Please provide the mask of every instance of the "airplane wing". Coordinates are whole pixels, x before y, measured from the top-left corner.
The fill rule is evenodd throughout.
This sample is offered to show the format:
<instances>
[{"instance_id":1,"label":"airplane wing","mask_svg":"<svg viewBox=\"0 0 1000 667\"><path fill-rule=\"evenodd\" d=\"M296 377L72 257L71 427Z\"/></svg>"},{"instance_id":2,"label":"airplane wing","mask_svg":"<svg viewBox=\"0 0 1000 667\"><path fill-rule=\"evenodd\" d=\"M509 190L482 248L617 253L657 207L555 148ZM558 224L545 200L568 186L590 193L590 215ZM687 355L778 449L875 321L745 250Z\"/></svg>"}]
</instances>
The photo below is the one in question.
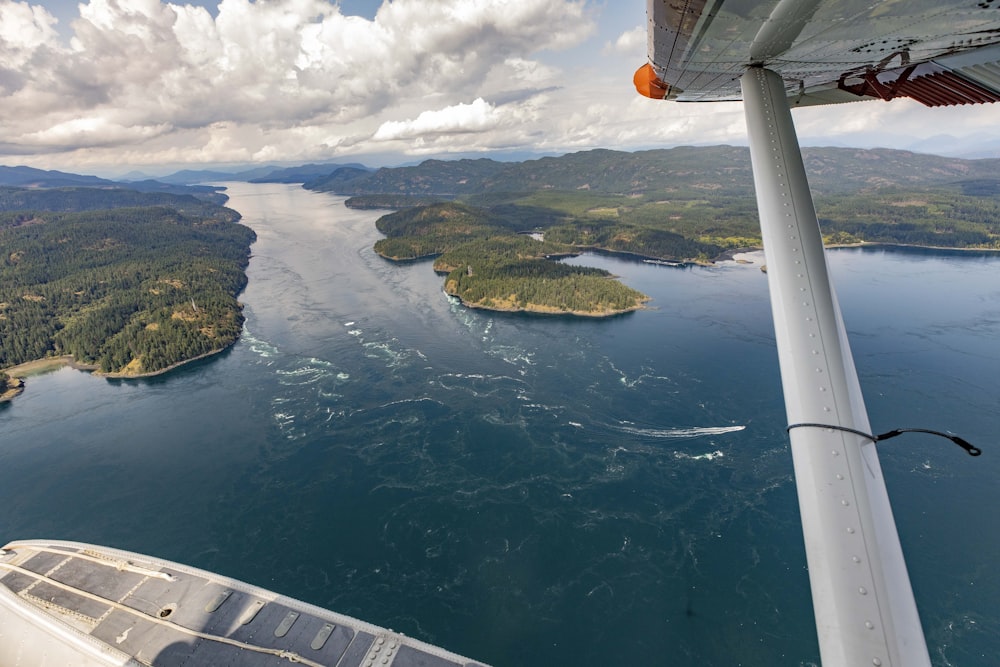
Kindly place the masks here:
<instances>
[{"instance_id":1,"label":"airplane wing","mask_svg":"<svg viewBox=\"0 0 1000 667\"><path fill-rule=\"evenodd\" d=\"M1000 101L1000 0L648 0L649 61L633 77L637 90L648 97L689 102L743 100L746 119L793 460L821 657L824 665L927 666L931 665L840 309L827 268L823 243L790 112L791 106L909 97L931 107Z\"/></svg>"},{"instance_id":2,"label":"airplane wing","mask_svg":"<svg viewBox=\"0 0 1000 667\"><path fill-rule=\"evenodd\" d=\"M1000 0L648 0L649 68L641 73L645 80L658 80L666 98L681 101L741 100L740 79L748 66L764 64L782 77L792 106L909 97L929 106L993 102L1000 99Z\"/></svg>"}]
</instances>

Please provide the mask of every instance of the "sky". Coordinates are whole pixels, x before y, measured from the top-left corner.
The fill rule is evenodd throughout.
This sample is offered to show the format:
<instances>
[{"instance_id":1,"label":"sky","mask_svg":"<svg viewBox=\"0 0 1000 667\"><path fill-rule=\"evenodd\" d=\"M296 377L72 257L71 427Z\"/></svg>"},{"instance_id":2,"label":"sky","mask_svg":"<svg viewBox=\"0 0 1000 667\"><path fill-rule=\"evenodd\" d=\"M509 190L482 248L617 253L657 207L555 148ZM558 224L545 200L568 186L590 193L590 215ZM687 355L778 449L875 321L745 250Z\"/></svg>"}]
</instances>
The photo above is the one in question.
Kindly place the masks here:
<instances>
[{"instance_id":1,"label":"sky","mask_svg":"<svg viewBox=\"0 0 1000 667\"><path fill-rule=\"evenodd\" d=\"M0 164L112 175L130 171L334 161L375 166L414 163L427 158L488 156L506 160L600 148L634 150L673 145L746 144L742 107L737 103L699 105L657 102L637 96L631 82L634 69L646 62L645 0L227 0L177 4L156 0L22 1L0 0ZM801 144L896 148L970 156L1000 156L1000 127L994 105L929 110L907 99L795 110Z\"/></svg>"}]
</instances>

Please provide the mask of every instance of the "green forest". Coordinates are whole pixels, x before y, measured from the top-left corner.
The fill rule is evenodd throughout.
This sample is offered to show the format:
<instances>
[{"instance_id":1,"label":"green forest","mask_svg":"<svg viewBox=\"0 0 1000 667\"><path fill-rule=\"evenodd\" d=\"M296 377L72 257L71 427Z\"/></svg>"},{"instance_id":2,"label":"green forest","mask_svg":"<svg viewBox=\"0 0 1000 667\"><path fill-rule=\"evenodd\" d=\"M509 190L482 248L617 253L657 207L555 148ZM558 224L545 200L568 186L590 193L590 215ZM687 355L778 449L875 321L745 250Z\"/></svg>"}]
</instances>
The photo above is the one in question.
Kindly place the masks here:
<instances>
[{"instance_id":1,"label":"green forest","mask_svg":"<svg viewBox=\"0 0 1000 667\"><path fill-rule=\"evenodd\" d=\"M580 254L574 246L549 240L541 241L515 231L523 225L540 222L536 211L530 207L503 206L499 212L457 203L440 203L427 206L410 208L383 216L375 224L387 237L376 242L374 250L387 259L400 261L435 256L434 270L447 274L444 290L470 306L500 310L603 316L636 310L647 300L646 296L620 283L604 270L567 265L552 261L551 257ZM564 216L546 215L545 222L563 221Z\"/></svg>"},{"instance_id":2,"label":"green forest","mask_svg":"<svg viewBox=\"0 0 1000 667\"><path fill-rule=\"evenodd\" d=\"M132 207L167 206L186 214L210 217L217 215L221 207L215 200L225 201L228 197L218 194L196 196L188 194L181 195L164 192L146 192L124 189L88 187L32 188L0 186L0 211L25 211L38 210L72 212Z\"/></svg>"},{"instance_id":3,"label":"green forest","mask_svg":"<svg viewBox=\"0 0 1000 667\"><path fill-rule=\"evenodd\" d=\"M603 272L559 263L554 258L594 249L674 262L710 263L731 250L761 246L748 150L740 146L688 147L630 153L596 150L520 162L477 160L428 160L417 166L371 170L346 165L304 184L306 188L346 195L349 207L397 209L376 222L385 237L374 244L379 255L396 262L435 257L435 269L446 275L446 290L473 307L600 315L642 308L645 297ZM132 375L152 373L233 344L244 322L237 296L243 288L253 231L238 223L239 214L217 204L226 196L213 190L168 192L151 182L143 193L103 182L92 187L0 187L0 368L53 355L69 355L106 373ZM803 155L822 231L827 244L889 243L941 247L1000 249L1000 160L966 160L888 150L806 148ZM51 172L52 182L87 182L87 178Z\"/></svg>"},{"instance_id":4,"label":"green forest","mask_svg":"<svg viewBox=\"0 0 1000 667\"><path fill-rule=\"evenodd\" d=\"M408 208L383 216L377 220L375 227L387 237L377 241L374 247L375 251L385 258L400 261L436 256L459 244L472 240L514 233L503 226L502 222L490 215L487 210L456 203L439 203L430 205Z\"/></svg>"},{"instance_id":5,"label":"green forest","mask_svg":"<svg viewBox=\"0 0 1000 667\"><path fill-rule=\"evenodd\" d=\"M154 201L172 205L114 207L120 192L104 199L104 210L89 202L100 200L100 190L82 195L53 190L23 196L4 188L4 202L28 200L36 209L0 211L0 369L52 355L72 355L77 362L96 366L103 373L130 375L149 374L231 345L240 334L243 318L237 296L245 286L250 244L256 239L252 230L238 223L239 215L232 210L186 197L155 195L155 199L125 195L122 203ZM89 210L64 212L66 199L86 198ZM47 205L61 210L42 210Z\"/></svg>"},{"instance_id":6,"label":"green forest","mask_svg":"<svg viewBox=\"0 0 1000 667\"><path fill-rule=\"evenodd\" d=\"M510 231L544 231L548 240L675 261L709 261L725 250L761 245L749 152L745 147L715 146L670 148L630 153L600 149L521 162L500 162L488 159L430 160L414 166L345 173L307 183L304 187L352 196L350 201L359 206L424 207L435 197L476 208L481 219ZM805 148L803 156L821 227L828 243L881 243L988 249L1000 249L1000 159L967 160L886 149ZM446 239L416 239L414 234L407 241L394 241L388 256L423 255L439 254Z\"/></svg>"},{"instance_id":7,"label":"green forest","mask_svg":"<svg viewBox=\"0 0 1000 667\"><path fill-rule=\"evenodd\" d=\"M428 197L412 195L377 194L366 194L347 198L344 203L347 208L358 209L391 209L395 210L420 206L426 206L448 200L450 198L429 196Z\"/></svg>"},{"instance_id":8,"label":"green forest","mask_svg":"<svg viewBox=\"0 0 1000 667\"><path fill-rule=\"evenodd\" d=\"M639 309L649 298L617 281L606 270L565 264L547 259L545 252L553 250L567 250L565 246L535 240L526 236L505 236L464 243L444 253L435 263L435 271L449 271L445 283L445 291L471 306L498 310L598 316L607 316Z\"/></svg>"},{"instance_id":9,"label":"green forest","mask_svg":"<svg viewBox=\"0 0 1000 667\"><path fill-rule=\"evenodd\" d=\"M641 297L611 278L590 275L546 259L592 249L672 262L709 264L733 250L758 247L762 244L746 149L727 147L673 149L629 154L601 150L519 163L501 163L488 160L427 161L420 166L381 170L321 187L355 193L348 201L352 206L400 208L378 220L377 227L386 237L375 243L376 252L396 262L436 256L435 269L449 273L445 290L471 305L502 310L608 313L640 307ZM876 243L965 248L1000 249L1000 181L990 176L997 161L966 161L894 151L811 149L804 152L825 242L830 245Z\"/></svg>"}]
</instances>

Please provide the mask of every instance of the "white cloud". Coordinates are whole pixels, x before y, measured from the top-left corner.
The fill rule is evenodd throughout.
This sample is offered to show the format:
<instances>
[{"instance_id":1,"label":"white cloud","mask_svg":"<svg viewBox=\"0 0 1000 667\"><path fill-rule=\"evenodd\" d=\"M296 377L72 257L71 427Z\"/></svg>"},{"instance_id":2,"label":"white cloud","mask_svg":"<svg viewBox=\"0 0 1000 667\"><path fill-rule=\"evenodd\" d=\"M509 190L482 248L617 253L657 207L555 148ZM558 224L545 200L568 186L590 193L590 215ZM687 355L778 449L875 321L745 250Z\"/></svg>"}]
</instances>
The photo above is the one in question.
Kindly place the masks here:
<instances>
[{"instance_id":1,"label":"white cloud","mask_svg":"<svg viewBox=\"0 0 1000 667\"><path fill-rule=\"evenodd\" d=\"M480 97L469 104L460 104L433 111L424 111L416 119L404 121L388 121L382 124L371 138L376 141L385 141L403 139L411 139L424 135L451 134L481 132L495 128L499 123L501 118L495 106L488 103Z\"/></svg>"},{"instance_id":2,"label":"white cloud","mask_svg":"<svg viewBox=\"0 0 1000 667\"><path fill-rule=\"evenodd\" d=\"M512 78L521 83L528 85L547 85L558 80L559 71L536 60L529 60L518 57L511 57L504 61L505 70L509 73Z\"/></svg>"},{"instance_id":3,"label":"white cloud","mask_svg":"<svg viewBox=\"0 0 1000 667\"><path fill-rule=\"evenodd\" d=\"M64 146L83 147L112 145L146 139L161 134L169 128L165 126L152 126L148 125L131 127L120 125L103 118L78 118L69 120L24 136L24 143L44 147L57 147Z\"/></svg>"},{"instance_id":4,"label":"white cloud","mask_svg":"<svg viewBox=\"0 0 1000 667\"><path fill-rule=\"evenodd\" d=\"M311 160L371 154L424 155L504 149L558 151L595 147L632 149L683 143L746 142L740 105L685 105L639 99L631 86L632 73L646 51L642 0L614 4L592 0L397 0L383 2L373 20L341 14L338 4L329 0L221 0L217 10L154 0L92 0L79 6L79 17L57 24L49 9L19 1L0 1L0 162L29 161L36 166L67 168L77 165ZM922 136L945 130L965 142L972 136L998 137L994 107L928 110L904 101L795 111L802 142L905 146Z\"/></svg>"},{"instance_id":5,"label":"white cloud","mask_svg":"<svg viewBox=\"0 0 1000 667\"><path fill-rule=\"evenodd\" d=\"M397 0L383 4L373 21L340 14L337 5L321 0L221 0L215 19L205 8L143 0L93 0L80 6L80 17L72 22L72 39L62 43L52 27L54 19L41 7L1 0L0 85L5 110L0 129L13 154L32 148L66 148L79 136L79 147L131 144L165 132L188 136L188 129L256 128L261 132L287 130L291 135L304 126L321 127L340 138L364 134L361 124L377 127L380 113L410 109L421 99L436 99L448 106L478 96L487 79L511 90L553 76L549 68L526 57L538 51L560 49L579 43L595 30L582 2L539 0ZM191 150L202 156L203 145Z\"/></svg>"},{"instance_id":6,"label":"white cloud","mask_svg":"<svg viewBox=\"0 0 1000 667\"><path fill-rule=\"evenodd\" d=\"M608 42L603 49L606 54L615 53L627 56L635 57L640 59L646 56L647 46L647 34L645 26L638 26L620 34L614 42Z\"/></svg>"},{"instance_id":7,"label":"white cloud","mask_svg":"<svg viewBox=\"0 0 1000 667\"><path fill-rule=\"evenodd\" d=\"M35 50L55 40L57 36L54 26L56 19L41 6L32 6L25 2L14 2L3 0L0 4L0 43L4 47L0 52L0 67L11 68L23 66Z\"/></svg>"}]
</instances>

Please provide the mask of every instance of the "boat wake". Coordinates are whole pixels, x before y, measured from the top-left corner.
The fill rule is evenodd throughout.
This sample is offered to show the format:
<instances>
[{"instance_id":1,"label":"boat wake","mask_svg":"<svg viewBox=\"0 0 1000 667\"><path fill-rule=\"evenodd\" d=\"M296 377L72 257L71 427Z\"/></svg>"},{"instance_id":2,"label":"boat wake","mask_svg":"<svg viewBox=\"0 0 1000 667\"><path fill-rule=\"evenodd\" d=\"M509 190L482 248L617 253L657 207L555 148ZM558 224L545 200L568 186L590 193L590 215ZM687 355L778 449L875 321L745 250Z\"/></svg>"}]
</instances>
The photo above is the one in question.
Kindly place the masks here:
<instances>
[{"instance_id":1,"label":"boat wake","mask_svg":"<svg viewBox=\"0 0 1000 667\"><path fill-rule=\"evenodd\" d=\"M622 432L644 437L663 439L686 439L723 434L741 431L745 429L744 425L717 427L705 427L658 429L639 428L627 425L621 425L615 428Z\"/></svg>"}]
</instances>

